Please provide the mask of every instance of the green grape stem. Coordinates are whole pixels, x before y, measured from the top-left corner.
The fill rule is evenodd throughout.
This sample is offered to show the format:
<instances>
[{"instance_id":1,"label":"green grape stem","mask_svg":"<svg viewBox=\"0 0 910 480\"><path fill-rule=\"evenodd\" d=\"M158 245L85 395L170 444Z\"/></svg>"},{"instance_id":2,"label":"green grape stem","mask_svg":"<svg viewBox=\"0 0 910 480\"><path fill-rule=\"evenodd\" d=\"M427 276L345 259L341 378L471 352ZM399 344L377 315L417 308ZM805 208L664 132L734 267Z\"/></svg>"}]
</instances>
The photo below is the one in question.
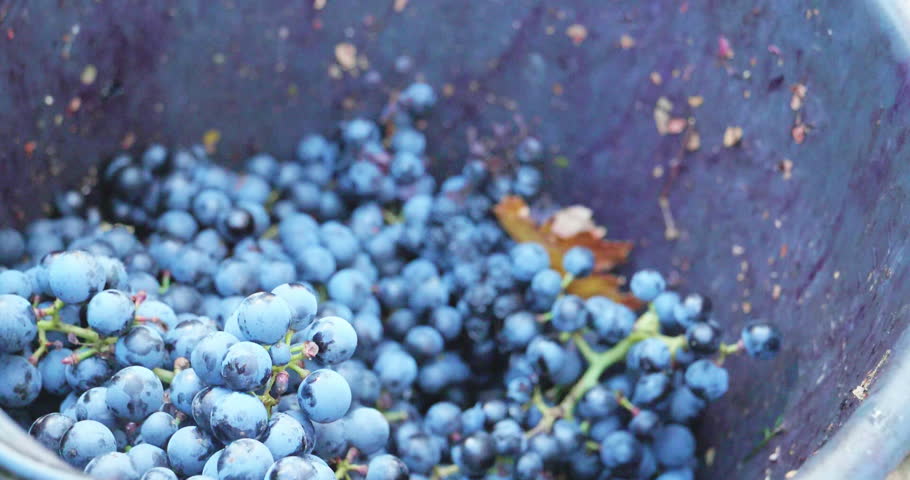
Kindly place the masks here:
<instances>
[{"instance_id":1,"label":"green grape stem","mask_svg":"<svg viewBox=\"0 0 910 480\"><path fill-rule=\"evenodd\" d=\"M542 413L542 417L539 423L525 435L529 438L537 434L550 431L554 422L560 418L571 418L578 401L591 389L599 383L600 378L609 367L623 360L633 345L648 338L659 336L659 322L656 314L652 311L648 311L639 318L632 333L627 337L606 351L596 352L591 348L580 334L574 335L574 340L582 355L588 362L588 367L582 376L572 387L559 404L552 407L547 406L539 391L535 391L532 401ZM681 349L685 344L684 336L678 337L660 337L675 345L679 345Z\"/></svg>"},{"instance_id":2,"label":"green grape stem","mask_svg":"<svg viewBox=\"0 0 910 480\"><path fill-rule=\"evenodd\" d=\"M175 376L175 372L161 368L154 368L153 371L156 375L163 383L167 384L171 384Z\"/></svg>"},{"instance_id":3,"label":"green grape stem","mask_svg":"<svg viewBox=\"0 0 910 480\"><path fill-rule=\"evenodd\" d=\"M456 465L452 464L453 465L438 466L434 467L432 475L432 480L440 480L449 477L458 473L460 468Z\"/></svg>"}]
</instances>

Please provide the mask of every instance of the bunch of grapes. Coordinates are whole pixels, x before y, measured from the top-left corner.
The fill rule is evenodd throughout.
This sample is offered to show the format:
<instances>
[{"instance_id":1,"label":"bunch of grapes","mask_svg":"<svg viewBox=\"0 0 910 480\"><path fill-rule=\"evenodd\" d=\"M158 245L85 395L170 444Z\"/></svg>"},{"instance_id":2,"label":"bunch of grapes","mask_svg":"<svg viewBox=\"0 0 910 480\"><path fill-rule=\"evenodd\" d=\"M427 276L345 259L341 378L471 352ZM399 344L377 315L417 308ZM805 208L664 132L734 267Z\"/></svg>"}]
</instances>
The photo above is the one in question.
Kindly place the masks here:
<instances>
[{"instance_id":1,"label":"bunch of grapes","mask_svg":"<svg viewBox=\"0 0 910 480\"><path fill-rule=\"evenodd\" d=\"M406 88L385 114L383 127L362 117L342 123L331 136L308 135L301 140L294 159L280 160L266 153L251 157L240 174L222 167L198 147L173 151L154 144L138 158L120 154L100 171L104 204L90 207L79 193L66 192L57 199L58 218L36 220L23 231L0 229L0 317L0 405L60 458L96 478L123 480L485 479L691 479L697 463L690 424L729 389L724 360L738 352L769 359L780 349L781 337L772 325L755 321L729 344L706 296L671 292L659 272L643 269L630 278L630 292L647 306L638 312L605 296L579 297L568 292L573 282L595 273L595 253L582 246L568 250L556 266L544 245L510 240L492 214L492 207L507 195L520 195L532 204L540 198L542 145L531 136L516 141L503 166L471 159L460 173L439 182L427 172L426 138L418 127L436 101L430 86L417 82Z\"/></svg>"}]
</instances>

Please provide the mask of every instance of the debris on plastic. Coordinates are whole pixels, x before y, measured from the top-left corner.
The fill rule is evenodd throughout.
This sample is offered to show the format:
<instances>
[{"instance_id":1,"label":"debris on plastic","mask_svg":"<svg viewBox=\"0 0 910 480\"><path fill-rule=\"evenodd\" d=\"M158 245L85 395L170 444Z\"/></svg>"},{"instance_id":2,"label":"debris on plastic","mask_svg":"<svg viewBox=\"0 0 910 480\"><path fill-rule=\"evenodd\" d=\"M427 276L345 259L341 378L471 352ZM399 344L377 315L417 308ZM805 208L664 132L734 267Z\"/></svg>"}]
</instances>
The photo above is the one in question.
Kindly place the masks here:
<instances>
[{"instance_id":1,"label":"debris on plastic","mask_svg":"<svg viewBox=\"0 0 910 480\"><path fill-rule=\"evenodd\" d=\"M204 133L203 138L203 144L206 152L210 154L214 153L217 148L217 144L220 140L221 136L220 131L216 129L210 129Z\"/></svg>"},{"instance_id":2,"label":"debris on plastic","mask_svg":"<svg viewBox=\"0 0 910 480\"><path fill-rule=\"evenodd\" d=\"M583 25L577 23L569 26L566 31L566 35L572 40L573 44L577 46L584 42L588 35L587 28Z\"/></svg>"},{"instance_id":3,"label":"debris on plastic","mask_svg":"<svg viewBox=\"0 0 910 480\"><path fill-rule=\"evenodd\" d=\"M691 96L689 97L688 98L688 103L692 108L696 108L700 107L703 103L705 99L701 96Z\"/></svg>"},{"instance_id":4,"label":"debris on plastic","mask_svg":"<svg viewBox=\"0 0 910 480\"><path fill-rule=\"evenodd\" d=\"M725 131L723 137L723 143L724 147L729 148L733 147L737 145L741 142L743 135L743 131L742 127L738 126L728 126Z\"/></svg>"},{"instance_id":5,"label":"debris on plastic","mask_svg":"<svg viewBox=\"0 0 910 480\"><path fill-rule=\"evenodd\" d=\"M722 35L718 37L718 46L717 53L720 58L724 60L730 60L734 58L734 51L730 42L725 36Z\"/></svg>"},{"instance_id":6,"label":"debris on plastic","mask_svg":"<svg viewBox=\"0 0 910 480\"><path fill-rule=\"evenodd\" d=\"M97 68L93 65L89 63L83 70L80 77L82 84L87 85L91 85L96 80L97 76Z\"/></svg>"},{"instance_id":7,"label":"debris on plastic","mask_svg":"<svg viewBox=\"0 0 910 480\"><path fill-rule=\"evenodd\" d=\"M635 47L636 43L635 39L631 36L627 34L622 34L619 42L620 46L623 50L627 50Z\"/></svg>"},{"instance_id":8,"label":"debris on plastic","mask_svg":"<svg viewBox=\"0 0 910 480\"><path fill-rule=\"evenodd\" d=\"M394 11L399 12L403 11L406 7L408 3L408 0L395 0L393 8L394 8Z\"/></svg>"},{"instance_id":9,"label":"debris on plastic","mask_svg":"<svg viewBox=\"0 0 910 480\"><path fill-rule=\"evenodd\" d=\"M346 42L341 42L335 46L334 52L337 62L344 70L349 71L357 67L357 48L353 44Z\"/></svg>"},{"instance_id":10,"label":"debris on plastic","mask_svg":"<svg viewBox=\"0 0 910 480\"><path fill-rule=\"evenodd\" d=\"M792 85L791 89L792 95L790 103L790 108L794 111L798 111L802 108L805 97L807 93L807 89L806 85L799 83Z\"/></svg>"}]
</instances>

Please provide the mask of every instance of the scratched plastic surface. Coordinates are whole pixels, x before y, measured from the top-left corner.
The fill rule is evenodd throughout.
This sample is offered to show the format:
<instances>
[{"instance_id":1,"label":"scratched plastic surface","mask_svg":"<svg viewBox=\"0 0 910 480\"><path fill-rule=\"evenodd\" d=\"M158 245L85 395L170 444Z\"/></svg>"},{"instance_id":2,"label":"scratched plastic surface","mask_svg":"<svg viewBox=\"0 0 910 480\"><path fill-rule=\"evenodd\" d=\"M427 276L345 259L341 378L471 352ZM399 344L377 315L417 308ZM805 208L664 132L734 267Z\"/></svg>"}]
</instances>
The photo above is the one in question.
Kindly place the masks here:
<instances>
[{"instance_id":1,"label":"scratched plastic surface","mask_svg":"<svg viewBox=\"0 0 910 480\"><path fill-rule=\"evenodd\" d=\"M902 363L899 350L866 380L903 332L910 294L906 250L910 233L907 191L910 175L907 158L908 69L873 3L776 0L637 1L413 0L399 13L391 0L331 0L319 11L312 1L61 2L0 2L0 203L0 222L18 225L41 214L41 204L57 187L75 184L97 160L128 144L137 149L153 140L177 145L198 142L209 129L220 132L219 153L233 163L262 148L287 157L304 130L328 130L339 120L360 112L376 116L390 92L419 75L437 87L452 86L429 125L435 169L442 173L455 170L465 157L466 130L512 123L518 117L557 154L569 159L568 167L548 166L549 189L565 203L580 202L592 206L612 237L636 240L634 264L676 271L684 289L711 292L722 320L733 333L750 317L771 318L786 334L786 350L771 363L730 360L735 385L698 426L701 448L714 450L713 463L701 469L700 478L781 478L826 445L883 452L879 475L899 460L909 442L904 418L895 415L889 435L860 435L828 442L863 402L850 392L865 381L874 394ZM698 152L685 152L680 135L658 136L652 112L660 96L674 103L673 115L694 118L702 142ZM375 74L329 76L338 42L352 42ZM668 242L658 198L664 193L681 238ZM743 127L741 145L724 149L721 137L728 126ZM808 90L799 114L791 109L791 86L801 82ZM754 449L779 417L784 429L759 450ZM728 38L734 58L718 58L718 36ZM808 131L801 145L792 138L797 115ZM565 33L571 24L584 25L587 35L574 41ZM686 104L691 95L705 99L698 109ZM400 56L410 56L413 68L401 70ZM632 48L621 47L622 34L635 40ZM853 478L876 478L868 469Z\"/></svg>"}]
</instances>

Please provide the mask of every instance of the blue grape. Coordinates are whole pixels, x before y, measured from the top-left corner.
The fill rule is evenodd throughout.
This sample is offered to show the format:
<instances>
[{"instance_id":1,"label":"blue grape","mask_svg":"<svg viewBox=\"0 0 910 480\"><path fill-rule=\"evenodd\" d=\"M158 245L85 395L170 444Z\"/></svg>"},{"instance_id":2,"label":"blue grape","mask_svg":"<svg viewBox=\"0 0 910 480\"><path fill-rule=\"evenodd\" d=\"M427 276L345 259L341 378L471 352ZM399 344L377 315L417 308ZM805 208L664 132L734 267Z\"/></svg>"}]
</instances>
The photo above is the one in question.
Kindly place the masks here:
<instances>
[{"instance_id":1,"label":"blue grape","mask_svg":"<svg viewBox=\"0 0 910 480\"><path fill-rule=\"evenodd\" d=\"M465 438L461 443L452 448L452 456L453 460L466 475L481 475L494 466L496 460L494 443L490 435L485 432L477 432Z\"/></svg>"},{"instance_id":2,"label":"blue grape","mask_svg":"<svg viewBox=\"0 0 910 480\"><path fill-rule=\"evenodd\" d=\"M119 367L134 365L142 366L151 369L164 367L167 354L164 340L157 329L147 325L138 325L131 328L126 334L117 339L114 350L114 355Z\"/></svg>"},{"instance_id":3,"label":"blue grape","mask_svg":"<svg viewBox=\"0 0 910 480\"><path fill-rule=\"evenodd\" d=\"M369 280L360 271L350 268L337 271L332 275L327 284L327 288L330 298L343 304L353 309L357 309L362 305L365 298L369 295L371 286Z\"/></svg>"},{"instance_id":4,"label":"blue grape","mask_svg":"<svg viewBox=\"0 0 910 480\"><path fill-rule=\"evenodd\" d=\"M300 422L292 415L285 413L274 413L269 420L267 428L261 439L262 443L269 449L274 458L282 458L302 452L307 453L313 449L314 431L312 424L308 421Z\"/></svg>"},{"instance_id":5,"label":"blue grape","mask_svg":"<svg viewBox=\"0 0 910 480\"><path fill-rule=\"evenodd\" d=\"M581 329L588 323L589 312L586 308L585 303L581 298L574 295L565 295L557 300L553 305L551 323L558 331L571 332Z\"/></svg>"},{"instance_id":6,"label":"blue grape","mask_svg":"<svg viewBox=\"0 0 910 480\"><path fill-rule=\"evenodd\" d=\"M35 420L29 428L28 433L40 443L51 451L58 452L63 437L75 423L75 420L60 413L48 413Z\"/></svg>"},{"instance_id":7,"label":"blue grape","mask_svg":"<svg viewBox=\"0 0 910 480\"><path fill-rule=\"evenodd\" d=\"M442 458L442 452L443 444L436 438L423 432L418 432L405 437L398 441L397 449L402 461L407 465L408 469L413 472L426 474L432 471L433 467L439 464Z\"/></svg>"},{"instance_id":8,"label":"blue grape","mask_svg":"<svg viewBox=\"0 0 910 480\"><path fill-rule=\"evenodd\" d=\"M173 237L183 241L190 241L196 233L198 229L198 225L193 216L186 212L181 210L171 210L164 213L158 218L156 227L158 231L163 232Z\"/></svg>"},{"instance_id":9,"label":"blue grape","mask_svg":"<svg viewBox=\"0 0 910 480\"><path fill-rule=\"evenodd\" d=\"M674 424L670 424L658 430L655 434L653 444L654 453L659 463L663 466L669 468L677 468L687 466L694 456L695 452L695 439L689 429L683 426Z\"/></svg>"},{"instance_id":10,"label":"blue grape","mask_svg":"<svg viewBox=\"0 0 910 480\"><path fill-rule=\"evenodd\" d=\"M324 458L334 458L343 456L348 450L349 446L345 426L345 422L341 420L331 422L327 423L313 422L316 441L313 452L314 454Z\"/></svg>"},{"instance_id":11,"label":"blue grape","mask_svg":"<svg viewBox=\"0 0 910 480\"><path fill-rule=\"evenodd\" d=\"M269 293L262 292L247 296L238 308L237 317L238 325L245 339L264 344L269 344L277 342L283 338L287 331L294 313L288 303L282 297Z\"/></svg>"},{"instance_id":12,"label":"blue grape","mask_svg":"<svg viewBox=\"0 0 910 480\"><path fill-rule=\"evenodd\" d=\"M65 348L52 350L39 361L38 366L41 375L42 383L42 388L49 393L56 395L63 395L69 392L71 388L66 379L65 370L65 366L62 361L73 354L72 350Z\"/></svg>"},{"instance_id":13,"label":"blue grape","mask_svg":"<svg viewBox=\"0 0 910 480\"><path fill-rule=\"evenodd\" d=\"M162 448L146 443L141 443L131 447L127 453L138 475L143 475L152 468L169 467L167 454Z\"/></svg>"},{"instance_id":14,"label":"blue grape","mask_svg":"<svg viewBox=\"0 0 910 480\"><path fill-rule=\"evenodd\" d=\"M694 480L694 474L692 470L688 468L682 468L678 469L666 470L655 478L657 480Z\"/></svg>"},{"instance_id":15,"label":"blue grape","mask_svg":"<svg viewBox=\"0 0 910 480\"><path fill-rule=\"evenodd\" d=\"M707 402L694 393L687 386L680 386L674 390L669 399L670 404L669 409L670 418L677 423L689 423L697 418L706 406Z\"/></svg>"},{"instance_id":16,"label":"blue grape","mask_svg":"<svg viewBox=\"0 0 910 480\"><path fill-rule=\"evenodd\" d=\"M441 353L445 346L443 337L435 328L425 325L418 325L410 330L405 337L405 344L409 352L420 357L433 357Z\"/></svg>"},{"instance_id":17,"label":"blue grape","mask_svg":"<svg viewBox=\"0 0 910 480\"><path fill-rule=\"evenodd\" d=\"M696 394L710 402L718 399L725 394L729 386L729 380L727 371L710 360L706 359L702 359L696 361L687 367L685 374L685 384Z\"/></svg>"},{"instance_id":18,"label":"blue grape","mask_svg":"<svg viewBox=\"0 0 910 480\"><path fill-rule=\"evenodd\" d=\"M194 396L192 406L192 416L195 424L210 432L211 428L210 418L215 403L231 391L221 387L206 387Z\"/></svg>"},{"instance_id":19,"label":"blue grape","mask_svg":"<svg viewBox=\"0 0 910 480\"><path fill-rule=\"evenodd\" d=\"M201 473L206 460L216 449L214 441L198 426L188 426L179 429L171 438L167 446L168 461L176 474L183 476L189 476Z\"/></svg>"},{"instance_id":20,"label":"blue grape","mask_svg":"<svg viewBox=\"0 0 910 480\"><path fill-rule=\"evenodd\" d=\"M528 439L528 450L536 452L547 465L552 465L558 460L560 453L560 445L554 435L549 433L539 433Z\"/></svg>"},{"instance_id":21,"label":"blue grape","mask_svg":"<svg viewBox=\"0 0 910 480\"><path fill-rule=\"evenodd\" d=\"M390 432L390 426L382 413L375 409L366 407L359 407L351 410L344 418L344 424L347 434L349 444L367 456L385 448Z\"/></svg>"},{"instance_id":22,"label":"blue grape","mask_svg":"<svg viewBox=\"0 0 910 480\"><path fill-rule=\"evenodd\" d=\"M519 456L515 463L514 478L517 480L534 480L541 477L544 467L543 460L537 452L529 451Z\"/></svg>"},{"instance_id":23,"label":"blue grape","mask_svg":"<svg viewBox=\"0 0 910 480\"><path fill-rule=\"evenodd\" d=\"M640 270L633 275L629 285L633 295L642 300L648 302L653 300L666 289L666 282L663 277L659 272L652 270Z\"/></svg>"},{"instance_id":24,"label":"blue grape","mask_svg":"<svg viewBox=\"0 0 910 480\"><path fill-rule=\"evenodd\" d=\"M562 263L563 269L568 273L576 277L584 277L591 274L595 265L595 258L593 252L588 248L579 246L575 246L566 251L563 256Z\"/></svg>"},{"instance_id":25,"label":"blue grape","mask_svg":"<svg viewBox=\"0 0 910 480\"><path fill-rule=\"evenodd\" d=\"M524 450L525 440L524 433L520 425L514 420L510 418L506 418L495 423L492 433L492 438L495 450L498 455L511 456L517 455Z\"/></svg>"},{"instance_id":26,"label":"blue grape","mask_svg":"<svg viewBox=\"0 0 910 480\"><path fill-rule=\"evenodd\" d=\"M21 259L25 253L26 247L25 240L20 232L11 228L2 228L0 231L0 265L11 265Z\"/></svg>"},{"instance_id":27,"label":"blue grape","mask_svg":"<svg viewBox=\"0 0 910 480\"><path fill-rule=\"evenodd\" d=\"M641 376L636 383L632 397L632 403L643 408L654 404L666 397L670 389L670 381L666 374L661 373L646 374Z\"/></svg>"},{"instance_id":28,"label":"blue grape","mask_svg":"<svg viewBox=\"0 0 910 480\"><path fill-rule=\"evenodd\" d=\"M208 385L217 386L224 385L224 379L221 373L222 363L230 347L240 341L235 336L229 333L220 331L210 333L199 342L193 350L190 357L191 363L198 377Z\"/></svg>"},{"instance_id":29,"label":"blue grape","mask_svg":"<svg viewBox=\"0 0 910 480\"><path fill-rule=\"evenodd\" d=\"M245 438L236 440L225 447L218 461L218 469L219 479L228 480L261 480L275 460L267 447L257 440Z\"/></svg>"},{"instance_id":30,"label":"blue grape","mask_svg":"<svg viewBox=\"0 0 910 480\"><path fill-rule=\"evenodd\" d=\"M180 411L186 414L192 414L192 403L195 397L205 386L203 382L198 376L193 368L186 368L179 371L173 378L170 384L170 393L169 397L172 404Z\"/></svg>"},{"instance_id":31,"label":"blue grape","mask_svg":"<svg viewBox=\"0 0 910 480\"><path fill-rule=\"evenodd\" d=\"M619 342L626 338L631 332L634 326L636 319L635 313L627 307L605 297L595 296L589 298L586 302L586 307L591 313L591 322L594 329L603 340L609 344L614 344Z\"/></svg>"},{"instance_id":32,"label":"blue grape","mask_svg":"<svg viewBox=\"0 0 910 480\"><path fill-rule=\"evenodd\" d=\"M109 409L119 418L131 421L140 421L161 407L163 400L163 386L155 373L145 367L137 366L131 366L123 369L113 375L108 384L107 401Z\"/></svg>"},{"instance_id":33,"label":"blue grape","mask_svg":"<svg viewBox=\"0 0 910 480\"><path fill-rule=\"evenodd\" d=\"M306 281L323 283L327 282L332 275L336 270L337 262L331 251L324 247L317 245L311 245L304 248L298 255L297 259L299 272L302 279Z\"/></svg>"},{"instance_id":34,"label":"blue grape","mask_svg":"<svg viewBox=\"0 0 910 480\"><path fill-rule=\"evenodd\" d=\"M60 455L66 462L75 467L82 469L94 458L110 452L116 451L117 447L114 436L106 426L96 421L90 420L83 420L77 422L64 434L60 444Z\"/></svg>"},{"instance_id":35,"label":"blue grape","mask_svg":"<svg viewBox=\"0 0 910 480\"><path fill-rule=\"evenodd\" d=\"M635 371L640 370L646 372L654 372L668 369L671 361L671 353L668 346L663 340L651 337L644 340L634 345L629 351L627 355L626 362L629 369Z\"/></svg>"},{"instance_id":36,"label":"blue grape","mask_svg":"<svg viewBox=\"0 0 910 480\"><path fill-rule=\"evenodd\" d=\"M352 396L350 387L345 379L339 374L331 370L321 369L313 372L304 379L298 390L298 399L301 408L313 421L325 423L337 420L344 416L350 407Z\"/></svg>"},{"instance_id":37,"label":"blue grape","mask_svg":"<svg viewBox=\"0 0 910 480\"><path fill-rule=\"evenodd\" d=\"M779 351L781 347L781 334L774 326L762 323L753 323L746 326L742 332L741 337L745 350L750 356L761 359L766 359L773 358Z\"/></svg>"},{"instance_id":38,"label":"blue grape","mask_svg":"<svg viewBox=\"0 0 910 480\"><path fill-rule=\"evenodd\" d=\"M369 462L365 480L406 480L409 476L409 470L406 464L399 458L389 454L375 455Z\"/></svg>"},{"instance_id":39,"label":"blue grape","mask_svg":"<svg viewBox=\"0 0 910 480\"><path fill-rule=\"evenodd\" d=\"M24 357L16 355L0 354L0 406L7 408L28 406L37 398L42 388L42 381L41 372Z\"/></svg>"},{"instance_id":40,"label":"blue grape","mask_svg":"<svg viewBox=\"0 0 910 480\"><path fill-rule=\"evenodd\" d=\"M133 321L135 314L135 308L133 302L127 294L117 290L105 290L93 296L87 307L86 318L88 326L103 336L119 336L126 332Z\"/></svg>"},{"instance_id":41,"label":"blue grape","mask_svg":"<svg viewBox=\"0 0 910 480\"><path fill-rule=\"evenodd\" d=\"M553 375L563 369L567 361L567 353L558 343L543 337L537 337L530 342L527 348L526 355L530 363L541 372L547 375Z\"/></svg>"},{"instance_id":42,"label":"blue grape","mask_svg":"<svg viewBox=\"0 0 910 480\"><path fill-rule=\"evenodd\" d=\"M0 271L0 294L11 294L26 298L30 298L32 294L33 290L32 280L26 274L17 270L10 270Z\"/></svg>"},{"instance_id":43,"label":"blue grape","mask_svg":"<svg viewBox=\"0 0 910 480\"><path fill-rule=\"evenodd\" d=\"M229 442L241 438L260 438L266 430L268 425L268 414L265 408L258 398L251 394L238 392L230 392L216 398L212 407L210 417L210 425L215 437L224 442Z\"/></svg>"},{"instance_id":44,"label":"blue grape","mask_svg":"<svg viewBox=\"0 0 910 480\"><path fill-rule=\"evenodd\" d=\"M176 474L170 468L158 467L154 467L146 472L139 480L179 480Z\"/></svg>"},{"instance_id":45,"label":"blue grape","mask_svg":"<svg viewBox=\"0 0 910 480\"><path fill-rule=\"evenodd\" d=\"M450 402L440 402L431 406L426 414L425 423L427 429L432 433L439 436L446 437L461 429L461 409L456 405Z\"/></svg>"},{"instance_id":46,"label":"blue grape","mask_svg":"<svg viewBox=\"0 0 910 480\"><path fill-rule=\"evenodd\" d=\"M512 248L510 252L510 256L512 264L512 274L516 280L528 282L532 280L534 276L540 271L550 267L550 261L549 256L546 251L540 244L534 243L521 243Z\"/></svg>"},{"instance_id":47,"label":"blue grape","mask_svg":"<svg viewBox=\"0 0 910 480\"><path fill-rule=\"evenodd\" d=\"M612 469L614 474L625 475L633 474L637 471L643 456L643 449L641 444L631 433L621 430L608 434L602 443L600 452L602 461L607 468Z\"/></svg>"},{"instance_id":48,"label":"blue grape","mask_svg":"<svg viewBox=\"0 0 910 480\"><path fill-rule=\"evenodd\" d=\"M96 478L112 479L135 480L139 479L139 474L130 458L127 454L118 452L108 452L94 458L84 467L84 472L90 476Z\"/></svg>"},{"instance_id":49,"label":"blue grape","mask_svg":"<svg viewBox=\"0 0 910 480\"><path fill-rule=\"evenodd\" d=\"M357 348L357 334L353 326L346 320L336 316L326 316L312 323L305 331L305 337L318 346L317 361L327 364L336 364L351 358Z\"/></svg>"},{"instance_id":50,"label":"blue grape","mask_svg":"<svg viewBox=\"0 0 910 480\"><path fill-rule=\"evenodd\" d=\"M171 414L162 411L151 413L143 422L140 427L140 434L143 442L162 448L165 448L169 439L177 430L178 422Z\"/></svg>"},{"instance_id":51,"label":"blue grape","mask_svg":"<svg viewBox=\"0 0 910 480\"><path fill-rule=\"evenodd\" d=\"M407 110L410 113L417 116L424 115L435 106L437 99L436 94L431 86L424 82L414 82L402 91L399 97L399 101Z\"/></svg>"},{"instance_id":52,"label":"blue grape","mask_svg":"<svg viewBox=\"0 0 910 480\"><path fill-rule=\"evenodd\" d=\"M334 474L331 470L308 458L304 458L296 456L290 456L278 460L268 468L263 480L331 480L335 478Z\"/></svg>"},{"instance_id":53,"label":"blue grape","mask_svg":"<svg viewBox=\"0 0 910 480\"><path fill-rule=\"evenodd\" d=\"M257 389L265 385L271 375L272 363L268 352L260 345L252 342L244 341L230 346L222 362L221 374L227 387L240 391L249 391Z\"/></svg>"},{"instance_id":54,"label":"blue grape","mask_svg":"<svg viewBox=\"0 0 910 480\"><path fill-rule=\"evenodd\" d=\"M463 323L461 313L453 307L449 306L443 306L435 308L430 317L430 323L443 337L447 341L453 340L459 336L461 332Z\"/></svg>"},{"instance_id":55,"label":"blue grape","mask_svg":"<svg viewBox=\"0 0 910 480\"><path fill-rule=\"evenodd\" d=\"M1 294L0 299L0 353L13 353L21 351L29 345L35 338L37 334L36 318L32 306L26 299L16 295L8 294Z\"/></svg>"},{"instance_id":56,"label":"blue grape","mask_svg":"<svg viewBox=\"0 0 910 480\"><path fill-rule=\"evenodd\" d=\"M106 273L104 269L94 256L86 252L78 250L62 252L52 260L48 268L48 284L54 296L67 303L81 303L87 301L95 294L103 289L106 281Z\"/></svg>"},{"instance_id":57,"label":"blue grape","mask_svg":"<svg viewBox=\"0 0 910 480\"><path fill-rule=\"evenodd\" d=\"M82 393L78 398L74 406L77 420L95 420L105 425L113 431L117 426L117 418L112 411L108 409L108 387L94 387Z\"/></svg>"},{"instance_id":58,"label":"blue grape","mask_svg":"<svg viewBox=\"0 0 910 480\"><path fill-rule=\"evenodd\" d=\"M392 350L384 352L378 356L373 368L378 375L383 386L390 391L395 392L401 392L408 388L416 380L418 372L417 364L413 357L405 352L398 350Z\"/></svg>"},{"instance_id":59,"label":"blue grape","mask_svg":"<svg viewBox=\"0 0 910 480\"><path fill-rule=\"evenodd\" d=\"M225 449L222 448L211 455L205 463L203 467L201 475L217 479L219 478L218 463Z\"/></svg>"},{"instance_id":60,"label":"blue grape","mask_svg":"<svg viewBox=\"0 0 910 480\"><path fill-rule=\"evenodd\" d=\"M176 314L170 306L158 300L145 300L136 310L136 316L142 318L147 318L154 319L163 324L169 329L175 328L179 322Z\"/></svg>"}]
</instances>

